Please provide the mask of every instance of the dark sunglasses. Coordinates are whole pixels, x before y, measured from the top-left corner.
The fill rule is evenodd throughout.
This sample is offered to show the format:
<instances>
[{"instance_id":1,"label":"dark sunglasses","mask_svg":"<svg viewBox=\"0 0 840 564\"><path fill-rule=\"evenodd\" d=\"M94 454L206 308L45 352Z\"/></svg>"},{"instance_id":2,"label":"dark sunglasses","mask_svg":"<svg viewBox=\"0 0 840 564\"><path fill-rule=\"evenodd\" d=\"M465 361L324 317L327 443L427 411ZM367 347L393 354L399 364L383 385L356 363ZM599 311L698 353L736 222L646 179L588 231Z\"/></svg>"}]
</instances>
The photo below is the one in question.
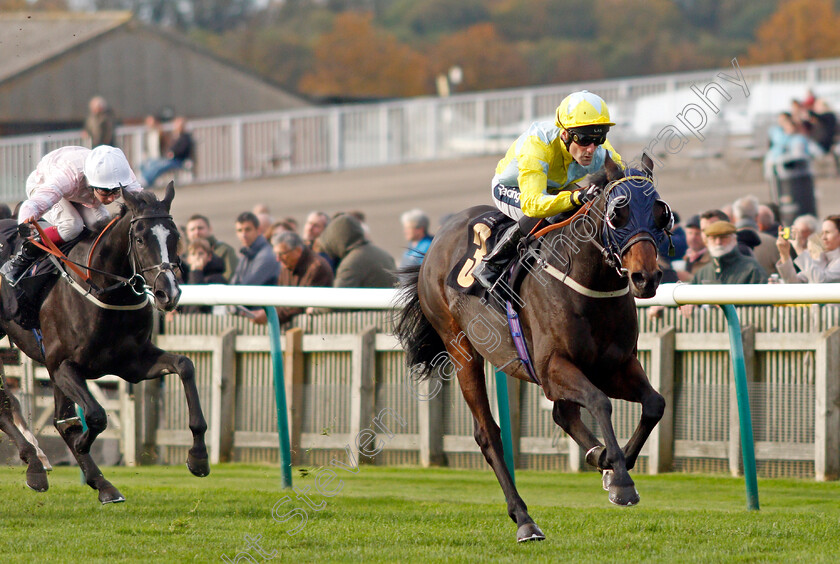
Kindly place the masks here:
<instances>
[{"instance_id":1,"label":"dark sunglasses","mask_svg":"<svg viewBox=\"0 0 840 564\"><path fill-rule=\"evenodd\" d=\"M592 136L570 131L572 141L582 147L587 147L593 144L599 146L603 144L606 140L606 135L600 135Z\"/></svg>"},{"instance_id":2,"label":"dark sunglasses","mask_svg":"<svg viewBox=\"0 0 840 564\"><path fill-rule=\"evenodd\" d=\"M108 196L115 192L117 190L113 189L101 188L97 187L93 187L93 190L98 194L102 196Z\"/></svg>"}]
</instances>

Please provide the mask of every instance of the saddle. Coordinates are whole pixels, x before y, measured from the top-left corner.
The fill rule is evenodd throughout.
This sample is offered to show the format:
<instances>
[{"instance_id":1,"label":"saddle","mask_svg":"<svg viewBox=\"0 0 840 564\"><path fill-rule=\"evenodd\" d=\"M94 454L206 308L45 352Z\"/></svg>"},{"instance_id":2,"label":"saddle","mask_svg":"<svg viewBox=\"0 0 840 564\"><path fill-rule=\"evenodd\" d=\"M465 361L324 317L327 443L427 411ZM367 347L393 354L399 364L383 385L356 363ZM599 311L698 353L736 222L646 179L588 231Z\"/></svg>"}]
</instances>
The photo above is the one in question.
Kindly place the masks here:
<instances>
[{"instance_id":1,"label":"saddle","mask_svg":"<svg viewBox=\"0 0 840 564\"><path fill-rule=\"evenodd\" d=\"M534 383L541 384L533 369L527 344L523 335L518 313L523 304L518 295L519 288L528 271L528 262L533 260L530 254L526 253L529 246L541 244L530 237L523 238L518 249L518 255L511 260L509 267L494 286L492 292L477 282L471 274L477 263L492 250L499 238L514 221L499 211L491 211L480 215L469 222L467 250L447 276L447 285L462 293L478 297L485 303L501 312L507 319L509 329L519 358Z\"/></svg>"},{"instance_id":2,"label":"saddle","mask_svg":"<svg viewBox=\"0 0 840 564\"><path fill-rule=\"evenodd\" d=\"M47 254L37 259L16 286L12 287L5 283L0 284L0 314L5 319L14 321L26 329L40 329L39 313L41 305L59 277L60 272ZM12 219L0 220L0 264L4 263L19 250L25 239L19 235L17 220ZM80 237L59 247L65 255L82 239Z\"/></svg>"}]
</instances>

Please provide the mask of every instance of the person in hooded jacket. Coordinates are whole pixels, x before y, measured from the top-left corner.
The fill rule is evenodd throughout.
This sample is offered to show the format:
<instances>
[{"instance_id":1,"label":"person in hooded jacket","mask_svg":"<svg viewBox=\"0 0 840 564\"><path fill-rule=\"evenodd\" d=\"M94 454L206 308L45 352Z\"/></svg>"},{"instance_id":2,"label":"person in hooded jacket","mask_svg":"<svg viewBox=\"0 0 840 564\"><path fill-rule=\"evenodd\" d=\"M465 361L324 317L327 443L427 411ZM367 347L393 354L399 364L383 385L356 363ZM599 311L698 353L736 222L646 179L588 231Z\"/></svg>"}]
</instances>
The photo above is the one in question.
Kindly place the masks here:
<instances>
[{"instance_id":1,"label":"person in hooded jacket","mask_svg":"<svg viewBox=\"0 0 840 564\"><path fill-rule=\"evenodd\" d=\"M361 223L350 215L342 214L332 220L318 239L322 249L336 265L336 270L333 286L337 288L387 288L394 287L396 283L395 271L396 267L395 261L387 252L368 241Z\"/></svg>"}]
</instances>

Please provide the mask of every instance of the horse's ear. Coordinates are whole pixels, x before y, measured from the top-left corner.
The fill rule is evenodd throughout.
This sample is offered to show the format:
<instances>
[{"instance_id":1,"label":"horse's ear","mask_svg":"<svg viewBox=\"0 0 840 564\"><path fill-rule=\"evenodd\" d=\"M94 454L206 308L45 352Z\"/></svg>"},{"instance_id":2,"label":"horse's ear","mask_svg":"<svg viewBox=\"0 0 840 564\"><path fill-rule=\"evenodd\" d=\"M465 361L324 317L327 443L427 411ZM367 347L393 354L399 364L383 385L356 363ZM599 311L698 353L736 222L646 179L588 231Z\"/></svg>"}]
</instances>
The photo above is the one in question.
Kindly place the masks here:
<instances>
[{"instance_id":1,"label":"horse's ear","mask_svg":"<svg viewBox=\"0 0 840 564\"><path fill-rule=\"evenodd\" d=\"M133 214L136 209L137 205L137 200L131 192L126 189L121 187L120 192L121 197L129 209Z\"/></svg>"},{"instance_id":2,"label":"horse's ear","mask_svg":"<svg viewBox=\"0 0 840 564\"><path fill-rule=\"evenodd\" d=\"M647 153L643 153L642 158L642 163L644 174L649 178L653 177L652 176L654 166L653 162L651 158Z\"/></svg>"},{"instance_id":3,"label":"horse's ear","mask_svg":"<svg viewBox=\"0 0 840 564\"><path fill-rule=\"evenodd\" d=\"M174 185L174 181L170 181L167 185L165 189L165 193L164 198L162 201L167 211L170 211L170 207L175 194Z\"/></svg>"},{"instance_id":4,"label":"horse's ear","mask_svg":"<svg viewBox=\"0 0 840 564\"><path fill-rule=\"evenodd\" d=\"M623 172L620 166L615 163L610 156L608 151L605 158L605 169L607 174L607 178L609 181L613 181L623 177Z\"/></svg>"}]
</instances>

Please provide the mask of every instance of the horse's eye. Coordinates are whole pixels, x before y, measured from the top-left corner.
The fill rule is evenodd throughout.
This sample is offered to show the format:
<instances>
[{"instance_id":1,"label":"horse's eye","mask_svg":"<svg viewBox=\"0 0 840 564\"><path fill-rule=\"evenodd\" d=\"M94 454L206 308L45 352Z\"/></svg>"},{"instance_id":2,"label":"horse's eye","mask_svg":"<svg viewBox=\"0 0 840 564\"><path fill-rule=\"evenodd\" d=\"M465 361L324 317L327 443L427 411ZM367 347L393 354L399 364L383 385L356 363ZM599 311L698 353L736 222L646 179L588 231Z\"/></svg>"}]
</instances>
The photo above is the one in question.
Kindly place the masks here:
<instances>
[{"instance_id":1,"label":"horse's eye","mask_svg":"<svg viewBox=\"0 0 840 564\"><path fill-rule=\"evenodd\" d=\"M135 238L135 240L138 245L142 245L144 242L143 238L138 236L138 237Z\"/></svg>"}]
</instances>

